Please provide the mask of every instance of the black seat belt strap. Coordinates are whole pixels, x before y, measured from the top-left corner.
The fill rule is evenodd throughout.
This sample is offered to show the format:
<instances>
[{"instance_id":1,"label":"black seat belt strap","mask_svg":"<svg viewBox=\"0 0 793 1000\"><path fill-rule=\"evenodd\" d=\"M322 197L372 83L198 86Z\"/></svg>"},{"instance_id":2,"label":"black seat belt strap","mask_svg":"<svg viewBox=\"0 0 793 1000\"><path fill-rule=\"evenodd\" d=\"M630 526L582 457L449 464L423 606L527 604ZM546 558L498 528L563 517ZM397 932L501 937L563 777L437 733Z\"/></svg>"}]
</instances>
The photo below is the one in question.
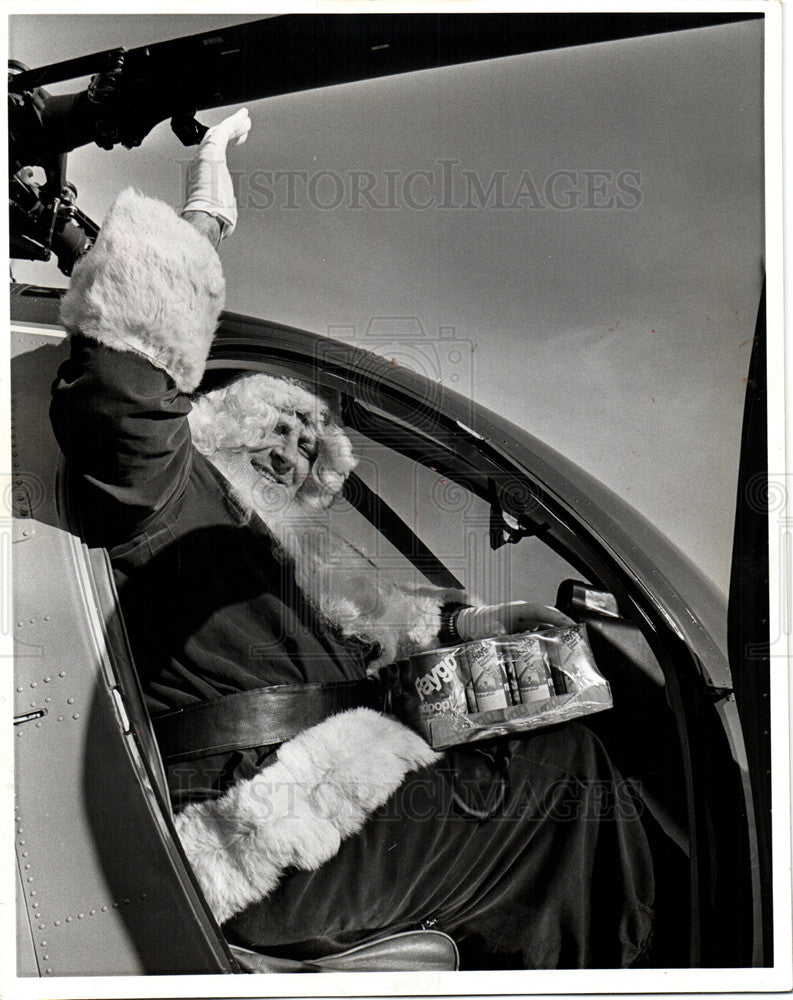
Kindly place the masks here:
<instances>
[{"instance_id":1,"label":"black seat belt strap","mask_svg":"<svg viewBox=\"0 0 793 1000\"><path fill-rule=\"evenodd\" d=\"M423 542L402 518L354 472L350 472L345 482L343 494L346 500L354 507L435 586L464 590L462 584L454 575Z\"/></svg>"}]
</instances>

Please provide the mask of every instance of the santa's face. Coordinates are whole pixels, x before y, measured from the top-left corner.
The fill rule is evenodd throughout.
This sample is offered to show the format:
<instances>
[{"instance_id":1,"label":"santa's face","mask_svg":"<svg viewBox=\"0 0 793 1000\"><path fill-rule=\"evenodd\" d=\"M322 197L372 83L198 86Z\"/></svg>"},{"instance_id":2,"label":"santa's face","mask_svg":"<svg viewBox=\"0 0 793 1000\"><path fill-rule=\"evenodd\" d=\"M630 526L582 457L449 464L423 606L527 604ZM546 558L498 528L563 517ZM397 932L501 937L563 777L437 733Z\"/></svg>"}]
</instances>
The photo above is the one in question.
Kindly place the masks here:
<instances>
[{"instance_id":1,"label":"santa's face","mask_svg":"<svg viewBox=\"0 0 793 1000\"><path fill-rule=\"evenodd\" d=\"M312 464L316 456L316 436L296 415L282 414L274 427L266 433L263 441L254 448L246 448L251 466L263 480L287 491L290 500L294 497L310 473Z\"/></svg>"},{"instance_id":2,"label":"santa's face","mask_svg":"<svg viewBox=\"0 0 793 1000\"><path fill-rule=\"evenodd\" d=\"M294 499L310 473L317 451L317 443L315 433L296 415L284 413L256 446L231 449L217 454L216 462L240 493L250 500L252 506L261 513L281 514Z\"/></svg>"}]
</instances>

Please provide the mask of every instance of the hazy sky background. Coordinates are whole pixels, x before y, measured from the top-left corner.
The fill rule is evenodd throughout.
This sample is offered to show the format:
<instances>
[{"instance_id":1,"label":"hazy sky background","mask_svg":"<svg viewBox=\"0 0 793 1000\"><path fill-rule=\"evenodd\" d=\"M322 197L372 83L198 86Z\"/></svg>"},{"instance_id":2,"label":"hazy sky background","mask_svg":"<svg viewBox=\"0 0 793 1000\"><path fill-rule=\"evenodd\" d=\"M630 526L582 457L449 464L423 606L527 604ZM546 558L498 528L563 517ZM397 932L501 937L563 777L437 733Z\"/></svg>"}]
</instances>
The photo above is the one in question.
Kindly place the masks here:
<instances>
[{"instance_id":1,"label":"hazy sky background","mask_svg":"<svg viewBox=\"0 0 793 1000\"><path fill-rule=\"evenodd\" d=\"M461 360L450 360L445 338L437 376L535 434L603 480L658 525L723 589L728 585L743 399L763 265L762 24L758 21L541 53L279 97L250 105L254 126L248 144L233 153L233 167L242 174L239 230L223 248L230 308L365 345L433 374L430 351L416 340L417 330L431 343L452 330ZM242 17L26 15L11 17L10 54L33 66L119 45L129 47L250 19ZM177 206L186 152L165 123L135 151L84 148L70 155L69 178L78 186L82 209L99 221L119 189L129 182ZM545 182L556 171L574 172L556 183L558 200L570 186L584 191L584 171L638 172L641 204L620 209L569 208L531 207L528 194L514 207L476 207L462 171L472 171L483 186L500 170L508 206L527 173L545 206ZM374 208L352 192L355 171L373 174L372 198L382 205L394 180L397 208ZM16 280L65 284L55 265L14 264ZM314 186L295 180L294 208L287 207L286 186L261 171L308 171ZM451 202L475 207L442 208L441 160L455 161ZM407 207L403 194L411 171L415 199L435 202L425 209ZM218 110L198 115L209 125L225 114Z\"/></svg>"}]
</instances>

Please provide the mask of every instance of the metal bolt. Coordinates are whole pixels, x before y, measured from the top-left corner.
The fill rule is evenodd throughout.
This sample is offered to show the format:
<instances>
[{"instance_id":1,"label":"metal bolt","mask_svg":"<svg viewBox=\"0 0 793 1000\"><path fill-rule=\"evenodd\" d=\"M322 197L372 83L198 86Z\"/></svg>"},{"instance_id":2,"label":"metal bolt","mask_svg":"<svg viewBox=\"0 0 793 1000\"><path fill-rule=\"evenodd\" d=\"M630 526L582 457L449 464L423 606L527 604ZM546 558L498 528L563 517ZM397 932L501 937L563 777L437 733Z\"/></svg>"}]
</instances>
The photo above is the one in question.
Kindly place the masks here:
<instances>
[{"instance_id":1,"label":"metal bolt","mask_svg":"<svg viewBox=\"0 0 793 1000\"><path fill-rule=\"evenodd\" d=\"M59 919L54 922L54 926L60 926L61 923Z\"/></svg>"},{"instance_id":2,"label":"metal bolt","mask_svg":"<svg viewBox=\"0 0 793 1000\"><path fill-rule=\"evenodd\" d=\"M79 717L79 713L75 713L73 716L74 721L75 720L78 720L80 716Z\"/></svg>"},{"instance_id":3,"label":"metal bolt","mask_svg":"<svg viewBox=\"0 0 793 1000\"><path fill-rule=\"evenodd\" d=\"M101 907L102 912L106 912L108 908L105 904L104 906Z\"/></svg>"},{"instance_id":4,"label":"metal bolt","mask_svg":"<svg viewBox=\"0 0 793 1000\"><path fill-rule=\"evenodd\" d=\"M35 681L29 683L31 688L36 688L37 686L37 682Z\"/></svg>"},{"instance_id":5,"label":"metal bolt","mask_svg":"<svg viewBox=\"0 0 793 1000\"><path fill-rule=\"evenodd\" d=\"M89 912L89 915L95 915L96 911L95 909L91 909Z\"/></svg>"},{"instance_id":6,"label":"metal bolt","mask_svg":"<svg viewBox=\"0 0 793 1000\"><path fill-rule=\"evenodd\" d=\"M43 679L44 681L44 683L50 683L51 681L51 677L48 676Z\"/></svg>"},{"instance_id":7,"label":"metal bolt","mask_svg":"<svg viewBox=\"0 0 793 1000\"><path fill-rule=\"evenodd\" d=\"M59 673L59 677L61 677L61 678L66 676L66 672L64 671L60 671Z\"/></svg>"},{"instance_id":8,"label":"metal bolt","mask_svg":"<svg viewBox=\"0 0 793 1000\"><path fill-rule=\"evenodd\" d=\"M61 716L58 716L57 719L58 722L63 721L63 717L64 718L61 714Z\"/></svg>"},{"instance_id":9,"label":"metal bolt","mask_svg":"<svg viewBox=\"0 0 793 1000\"><path fill-rule=\"evenodd\" d=\"M71 697L67 699L67 704L71 705L72 704L73 704L75 700L74 697Z\"/></svg>"},{"instance_id":10,"label":"metal bolt","mask_svg":"<svg viewBox=\"0 0 793 1000\"><path fill-rule=\"evenodd\" d=\"M80 913L77 915L79 920L84 918L84 914L82 913Z\"/></svg>"},{"instance_id":11,"label":"metal bolt","mask_svg":"<svg viewBox=\"0 0 793 1000\"><path fill-rule=\"evenodd\" d=\"M51 616L49 615L45 615L44 618L45 621L49 621L51 620Z\"/></svg>"},{"instance_id":12,"label":"metal bolt","mask_svg":"<svg viewBox=\"0 0 793 1000\"><path fill-rule=\"evenodd\" d=\"M66 922L72 922L73 918L70 916L66 918Z\"/></svg>"}]
</instances>

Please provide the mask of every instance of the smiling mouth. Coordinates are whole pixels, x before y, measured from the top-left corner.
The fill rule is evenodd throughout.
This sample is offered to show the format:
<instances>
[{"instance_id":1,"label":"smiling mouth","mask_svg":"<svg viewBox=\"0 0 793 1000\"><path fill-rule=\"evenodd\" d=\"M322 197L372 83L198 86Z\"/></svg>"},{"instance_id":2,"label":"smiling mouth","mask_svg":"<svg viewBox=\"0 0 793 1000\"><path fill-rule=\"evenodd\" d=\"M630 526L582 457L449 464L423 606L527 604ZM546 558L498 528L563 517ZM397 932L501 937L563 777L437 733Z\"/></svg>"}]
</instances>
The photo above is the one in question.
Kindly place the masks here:
<instances>
[{"instance_id":1,"label":"smiling mouth","mask_svg":"<svg viewBox=\"0 0 793 1000\"><path fill-rule=\"evenodd\" d=\"M256 469L260 477L274 484L279 485L286 485L282 480L278 478L273 474L261 469Z\"/></svg>"},{"instance_id":2,"label":"smiling mouth","mask_svg":"<svg viewBox=\"0 0 793 1000\"><path fill-rule=\"evenodd\" d=\"M250 464L252 464L258 475L262 478L276 485L287 486L288 484L278 477L270 470L254 461Z\"/></svg>"}]
</instances>

